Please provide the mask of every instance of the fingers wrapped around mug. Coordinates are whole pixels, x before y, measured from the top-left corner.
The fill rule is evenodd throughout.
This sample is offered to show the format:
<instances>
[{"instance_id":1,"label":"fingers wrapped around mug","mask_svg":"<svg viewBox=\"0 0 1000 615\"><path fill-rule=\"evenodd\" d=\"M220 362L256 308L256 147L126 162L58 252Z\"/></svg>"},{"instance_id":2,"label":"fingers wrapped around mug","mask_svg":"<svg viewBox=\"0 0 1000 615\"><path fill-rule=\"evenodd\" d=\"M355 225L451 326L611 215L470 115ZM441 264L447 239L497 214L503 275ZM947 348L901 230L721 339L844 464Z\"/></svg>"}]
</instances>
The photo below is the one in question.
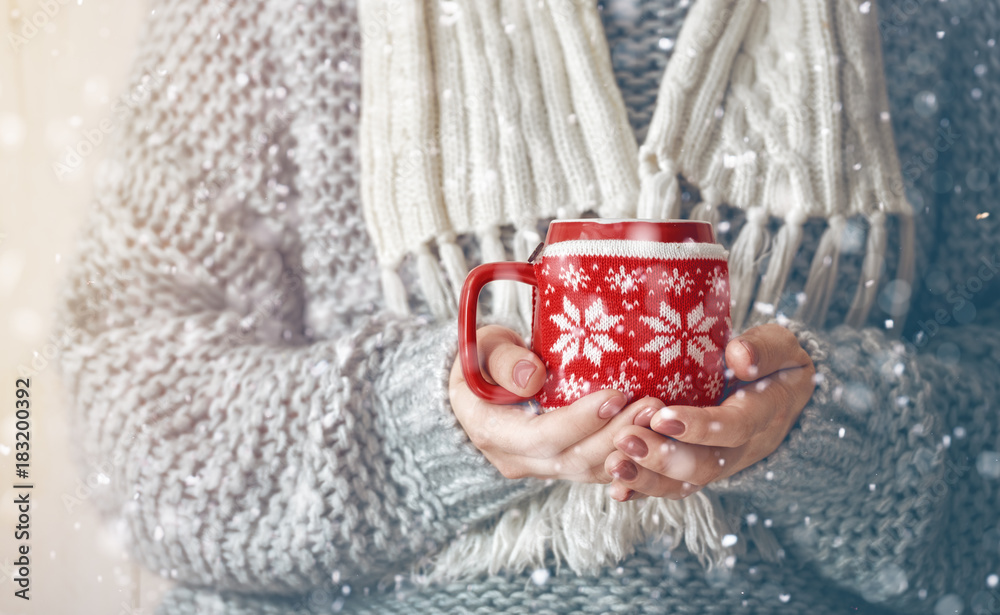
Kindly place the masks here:
<instances>
[{"instance_id":1,"label":"fingers wrapped around mug","mask_svg":"<svg viewBox=\"0 0 1000 615\"><path fill-rule=\"evenodd\" d=\"M620 431L615 440L617 450L606 459L605 469L614 479L611 489L611 497L620 501L634 499L638 495L676 499L687 497L721 476L722 469L727 461L724 449L687 444L661 435L637 426L632 426Z\"/></svg>"},{"instance_id":2,"label":"fingers wrapped around mug","mask_svg":"<svg viewBox=\"0 0 1000 615\"><path fill-rule=\"evenodd\" d=\"M652 414L640 414L637 423L658 433L690 444L729 448L748 447L753 461L759 460L776 449L793 425L813 392L815 368L810 358L790 331L777 325L764 325L750 330L730 343L727 349L727 360L738 378L745 381L717 407L702 407L672 405ZM726 477L747 466L730 467Z\"/></svg>"},{"instance_id":3,"label":"fingers wrapped around mug","mask_svg":"<svg viewBox=\"0 0 1000 615\"><path fill-rule=\"evenodd\" d=\"M614 421L614 429L633 424L635 411L625 413L626 397L621 392L611 389L597 391L579 399L571 404L542 414L526 404L498 404L481 399L467 386L460 361L456 360L451 372L449 394L453 412L474 446L507 478L550 478L592 483L608 483L612 478L604 471L603 462L614 449L608 422ZM502 330L492 330L485 333L487 353L484 360L499 376L489 378L504 381L502 373L509 374L511 380L516 380L517 363L525 359L511 336ZM490 360L496 352L506 355L502 360Z\"/></svg>"},{"instance_id":4,"label":"fingers wrapped around mug","mask_svg":"<svg viewBox=\"0 0 1000 615\"><path fill-rule=\"evenodd\" d=\"M609 456L604 468L616 478L610 494L617 500L631 499L629 492L659 497L685 497L713 481L731 476L773 453L785 438L813 393L815 366L791 332L776 324L753 328L731 342L727 348L727 362L741 383L738 389L718 406L702 407L675 405L638 412L632 424L615 435L616 452Z\"/></svg>"}]
</instances>

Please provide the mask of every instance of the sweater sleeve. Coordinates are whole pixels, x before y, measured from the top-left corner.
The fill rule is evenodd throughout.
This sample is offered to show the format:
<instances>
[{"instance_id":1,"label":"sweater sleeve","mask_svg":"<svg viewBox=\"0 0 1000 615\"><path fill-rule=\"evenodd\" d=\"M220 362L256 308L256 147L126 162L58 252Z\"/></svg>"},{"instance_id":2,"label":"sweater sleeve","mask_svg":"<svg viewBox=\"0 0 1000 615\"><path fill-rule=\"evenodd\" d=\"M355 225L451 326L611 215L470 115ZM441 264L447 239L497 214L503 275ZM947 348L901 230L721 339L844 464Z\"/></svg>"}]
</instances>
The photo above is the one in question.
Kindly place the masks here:
<instances>
[{"instance_id":1,"label":"sweater sleeve","mask_svg":"<svg viewBox=\"0 0 1000 615\"><path fill-rule=\"evenodd\" d=\"M446 383L455 353L457 325L382 314L372 288L378 276L357 203L356 114L356 22L349 3L330 3L318 17L287 3L210 3L180 0L157 7L140 45L136 79L142 94L122 104L96 197L63 290L60 324L68 341L60 356L82 463L102 470L91 499L106 515L118 518L133 552L149 569L184 583L241 591L290 592L333 582L367 585L407 569L469 525L498 513L508 502L542 485L540 481L511 481L501 476L471 444L450 409ZM326 48L343 59L283 57L282 40L298 44L296 54Z\"/></svg>"},{"instance_id":2,"label":"sweater sleeve","mask_svg":"<svg viewBox=\"0 0 1000 615\"><path fill-rule=\"evenodd\" d=\"M909 612L933 612L939 603L945 606L1000 604L995 575L1000 568L1000 540L996 480L1000 475L998 417L995 407L1000 391L1000 330L969 326L939 331L933 340L918 336L917 346L887 339L879 329L854 330L843 327L823 335L795 326L796 334L817 365L817 390L784 444L773 455L718 485L716 490L743 495L742 523L773 527L786 553L813 563L820 572L870 601Z\"/></svg>"},{"instance_id":3,"label":"sweater sleeve","mask_svg":"<svg viewBox=\"0 0 1000 615\"><path fill-rule=\"evenodd\" d=\"M75 411L74 422L87 464L98 465L110 480L96 487L93 497L102 510L122 519L135 552L148 568L184 582L258 591L296 590L336 578L358 583L405 569L408 562L451 537L460 527L497 513L505 503L532 488L532 482L505 480L471 445L451 412L446 383L456 344L455 325L376 315L342 338L295 344L267 344L239 334L241 314L212 300L218 279L181 282L152 273L132 276L121 296L88 307L81 299L89 286L87 274L73 278L66 308L73 335L62 356L62 370ZM79 270L94 271L98 261L128 264L134 270L155 272L155 257L123 242L89 242ZM260 271L259 284L281 284L280 266L273 260L273 271ZM263 256L249 251L229 266L249 267ZM204 233L236 232L205 220ZM163 249L179 248L168 239ZM125 216L112 208L108 216Z\"/></svg>"}]
</instances>

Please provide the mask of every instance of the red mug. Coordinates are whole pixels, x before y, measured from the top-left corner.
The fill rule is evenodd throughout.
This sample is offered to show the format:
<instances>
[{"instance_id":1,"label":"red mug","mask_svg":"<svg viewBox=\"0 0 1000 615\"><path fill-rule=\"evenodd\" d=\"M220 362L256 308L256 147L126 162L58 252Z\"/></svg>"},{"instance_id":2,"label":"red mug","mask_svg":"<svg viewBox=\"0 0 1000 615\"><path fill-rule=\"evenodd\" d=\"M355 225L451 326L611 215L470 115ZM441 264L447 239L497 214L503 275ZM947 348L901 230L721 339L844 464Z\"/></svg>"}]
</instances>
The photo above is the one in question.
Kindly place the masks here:
<instances>
[{"instance_id":1,"label":"red mug","mask_svg":"<svg viewBox=\"0 0 1000 615\"><path fill-rule=\"evenodd\" d=\"M629 401L646 396L657 397L667 404L707 406L721 402L724 385L724 350L731 331L727 253L715 240L712 226L708 222L584 219L552 221L543 247L529 263L500 262L481 265L470 272L462 290L459 313L459 348L464 376L473 393L494 403L513 403L528 400L487 382L481 374L476 341L476 310L480 291L491 280L513 280L533 285L532 349L542 360L547 371L543 387L535 398L544 409L566 406L589 393L605 389L619 389Z\"/></svg>"}]
</instances>

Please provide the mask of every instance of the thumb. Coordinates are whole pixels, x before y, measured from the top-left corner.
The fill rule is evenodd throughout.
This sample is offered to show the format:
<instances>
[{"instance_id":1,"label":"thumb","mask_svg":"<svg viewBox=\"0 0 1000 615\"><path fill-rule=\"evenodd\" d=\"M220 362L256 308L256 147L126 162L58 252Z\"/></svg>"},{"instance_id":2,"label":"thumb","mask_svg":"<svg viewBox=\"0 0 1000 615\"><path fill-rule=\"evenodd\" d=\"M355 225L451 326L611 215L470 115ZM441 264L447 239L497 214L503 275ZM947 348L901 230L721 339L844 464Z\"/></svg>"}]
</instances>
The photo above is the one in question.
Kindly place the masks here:
<instances>
[{"instance_id":1,"label":"thumb","mask_svg":"<svg viewBox=\"0 0 1000 615\"><path fill-rule=\"evenodd\" d=\"M540 390L544 382L546 371L541 359L526 347L518 334L509 329L495 325L480 328L477 333L477 343L480 354L480 365L484 367L484 377L511 392L524 397L532 397Z\"/></svg>"}]
</instances>

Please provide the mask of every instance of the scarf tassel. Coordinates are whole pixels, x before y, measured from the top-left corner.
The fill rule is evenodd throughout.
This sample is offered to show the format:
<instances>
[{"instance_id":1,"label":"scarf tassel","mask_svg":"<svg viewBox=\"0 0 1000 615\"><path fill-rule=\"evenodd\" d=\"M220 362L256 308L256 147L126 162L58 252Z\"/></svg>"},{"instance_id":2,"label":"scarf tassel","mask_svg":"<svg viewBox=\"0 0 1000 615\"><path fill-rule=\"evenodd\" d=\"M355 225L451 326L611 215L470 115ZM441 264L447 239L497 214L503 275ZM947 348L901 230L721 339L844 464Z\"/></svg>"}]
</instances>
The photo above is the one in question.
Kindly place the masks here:
<instances>
[{"instance_id":1,"label":"scarf tassel","mask_svg":"<svg viewBox=\"0 0 1000 615\"><path fill-rule=\"evenodd\" d=\"M409 315L409 310L406 289L396 268L385 264L381 269L381 283L387 307L391 311L398 315Z\"/></svg>"},{"instance_id":2,"label":"scarf tassel","mask_svg":"<svg viewBox=\"0 0 1000 615\"><path fill-rule=\"evenodd\" d=\"M492 295L492 315L509 319L515 317L517 308L516 299L516 282L500 281L489 285ZM482 262L486 263L507 261L508 259L500 236L499 227L494 225L487 228L480 232L479 236L482 255Z\"/></svg>"},{"instance_id":3,"label":"scarf tassel","mask_svg":"<svg viewBox=\"0 0 1000 615\"><path fill-rule=\"evenodd\" d=\"M531 254L542 240L538 232L533 227L521 227L516 230L514 238L514 259L518 262L527 262ZM533 288L523 284L517 284L517 302L521 323L525 331L530 331L533 320Z\"/></svg>"},{"instance_id":4,"label":"scarf tassel","mask_svg":"<svg viewBox=\"0 0 1000 615\"><path fill-rule=\"evenodd\" d=\"M874 303L877 293L887 247L886 215L879 210L871 216L866 246L866 254L862 264L861 275L856 293L851 306L845 320L849 326L857 328L861 327L867 318Z\"/></svg>"},{"instance_id":5,"label":"scarf tassel","mask_svg":"<svg viewBox=\"0 0 1000 615\"><path fill-rule=\"evenodd\" d=\"M837 214L830 218L828 227L822 235L812 262L805 289L806 298L804 303L800 306L796 317L809 325L820 326L825 320L836 283L840 250L846 220L843 215Z\"/></svg>"},{"instance_id":6,"label":"scarf tassel","mask_svg":"<svg viewBox=\"0 0 1000 615\"><path fill-rule=\"evenodd\" d=\"M666 161L660 169L642 179L637 214L638 218L665 220L678 219L680 215L680 185L675 164L671 161Z\"/></svg>"},{"instance_id":7,"label":"scarf tassel","mask_svg":"<svg viewBox=\"0 0 1000 615\"><path fill-rule=\"evenodd\" d=\"M720 220L720 215L719 206L721 203L721 196L716 188L709 186L702 191L702 200L692 211L689 217L693 220L698 220L708 222L712 224L713 229L716 229Z\"/></svg>"},{"instance_id":8,"label":"scarf tassel","mask_svg":"<svg viewBox=\"0 0 1000 615\"><path fill-rule=\"evenodd\" d=\"M908 211L899 217L900 231L900 255L896 279L907 284L912 289L915 271L915 226L912 211ZM901 324L895 330L897 336L902 330L902 324L906 319L911 303L907 302L902 312L895 316Z\"/></svg>"},{"instance_id":9,"label":"scarf tassel","mask_svg":"<svg viewBox=\"0 0 1000 615\"><path fill-rule=\"evenodd\" d=\"M754 306L752 320L773 316L777 309L785 286L793 265L794 259L803 239L803 227L805 216L797 212L788 216L784 223L775 235L770 252L770 258L767 269L762 277Z\"/></svg>"},{"instance_id":10,"label":"scarf tassel","mask_svg":"<svg viewBox=\"0 0 1000 615\"><path fill-rule=\"evenodd\" d=\"M446 283L437 259L431 252L426 243L419 247L417 255L417 268L421 289L434 317L446 319L453 317L456 313L456 306L455 301Z\"/></svg>"},{"instance_id":11,"label":"scarf tassel","mask_svg":"<svg viewBox=\"0 0 1000 615\"><path fill-rule=\"evenodd\" d=\"M444 269L446 277L451 287L453 296L457 297L461 290L468 272L468 268L463 251L457 244L454 233L443 233L437 239L438 251L441 263Z\"/></svg>"},{"instance_id":12,"label":"scarf tassel","mask_svg":"<svg viewBox=\"0 0 1000 615\"><path fill-rule=\"evenodd\" d=\"M732 328L734 332L741 331L754 293L756 280L758 275L758 267L767 239L767 230L764 225L768 215L761 206L747 210L746 215L747 220L731 248L728 262L731 282L731 308Z\"/></svg>"}]
</instances>

